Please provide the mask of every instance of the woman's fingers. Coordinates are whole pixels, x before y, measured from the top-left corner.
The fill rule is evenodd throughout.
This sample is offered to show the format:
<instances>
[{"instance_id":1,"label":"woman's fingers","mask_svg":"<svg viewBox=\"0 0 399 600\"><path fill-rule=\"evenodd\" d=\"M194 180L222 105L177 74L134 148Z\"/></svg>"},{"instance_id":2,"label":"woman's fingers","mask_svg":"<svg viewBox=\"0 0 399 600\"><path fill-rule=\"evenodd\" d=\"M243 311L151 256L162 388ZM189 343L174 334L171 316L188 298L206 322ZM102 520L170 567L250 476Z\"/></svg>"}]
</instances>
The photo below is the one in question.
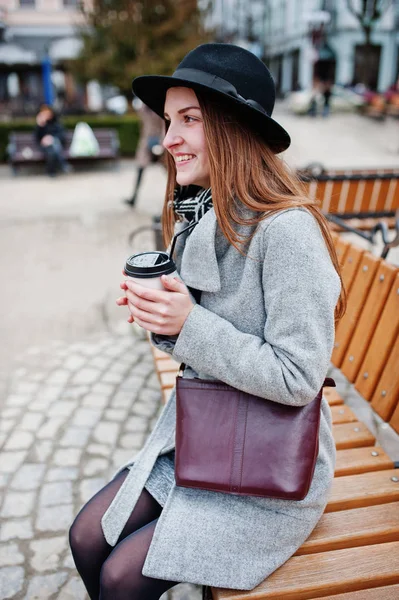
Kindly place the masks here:
<instances>
[{"instance_id":1,"label":"woman's fingers","mask_svg":"<svg viewBox=\"0 0 399 600\"><path fill-rule=\"evenodd\" d=\"M128 301L127 297L125 296L123 296L116 299L116 304L120 306L127 305Z\"/></svg>"},{"instance_id":2,"label":"woman's fingers","mask_svg":"<svg viewBox=\"0 0 399 600\"><path fill-rule=\"evenodd\" d=\"M133 292L127 289L126 295L128 302L143 311L149 313L154 314L158 312L160 307L159 303L149 301L142 298L138 296Z\"/></svg>"},{"instance_id":3,"label":"woman's fingers","mask_svg":"<svg viewBox=\"0 0 399 600\"><path fill-rule=\"evenodd\" d=\"M163 321L161 316L148 312L144 311L138 308L134 305L128 302L128 307L135 320L136 321L140 320L148 325L162 325Z\"/></svg>"}]
</instances>

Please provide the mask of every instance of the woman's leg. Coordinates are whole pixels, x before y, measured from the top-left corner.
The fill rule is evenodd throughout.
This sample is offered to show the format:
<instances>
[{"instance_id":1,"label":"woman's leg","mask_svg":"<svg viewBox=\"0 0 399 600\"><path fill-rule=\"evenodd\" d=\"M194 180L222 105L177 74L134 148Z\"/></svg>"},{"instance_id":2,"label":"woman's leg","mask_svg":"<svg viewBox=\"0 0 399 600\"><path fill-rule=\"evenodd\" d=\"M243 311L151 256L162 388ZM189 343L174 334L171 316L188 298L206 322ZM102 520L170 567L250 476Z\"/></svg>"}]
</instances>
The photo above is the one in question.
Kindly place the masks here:
<instances>
[{"instance_id":1,"label":"woman's leg","mask_svg":"<svg viewBox=\"0 0 399 600\"><path fill-rule=\"evenodd\" d=\"M155 520L127 537L117 545L110 556L105 562L101 571L100 582L100 600L157 600L164 593L179 582L175 582L152 578L142 575L142 570L154 532L157 520Z\"/></svg>"},{"instance_id":2,"label":"woman's leg","mask_svg":"<svg viewBox=\"0 0 399 600\"><path fill-rule=\"evenodd\" d=\"M101 526L101 520L127 475L129 470L125 470L93 497L80 511L71 528L69 536L72 553L77 569L85 585L91 600L98 600L100 591L100 572L103 564L114 549L105 541ZM122 540L130 534L159 517L162 508L147 491L143 490L134 510L124 528L119 539Z\"/></svg>"}]
</instances>

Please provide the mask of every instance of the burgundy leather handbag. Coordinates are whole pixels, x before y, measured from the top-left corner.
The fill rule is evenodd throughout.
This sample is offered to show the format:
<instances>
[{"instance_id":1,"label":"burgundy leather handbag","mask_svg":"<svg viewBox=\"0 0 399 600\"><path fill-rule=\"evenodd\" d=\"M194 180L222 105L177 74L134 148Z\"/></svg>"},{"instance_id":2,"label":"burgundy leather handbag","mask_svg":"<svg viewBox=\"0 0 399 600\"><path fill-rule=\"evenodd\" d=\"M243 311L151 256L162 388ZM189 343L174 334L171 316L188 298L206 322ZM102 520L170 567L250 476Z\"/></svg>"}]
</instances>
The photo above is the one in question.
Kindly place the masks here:
<instances>
[{"instance_id":1,"label":"burgundy leather handbag","mask_svg":"<svg viewBox=\"0 0 399 600\"><path fill-rule=\"evenodd\" d=\"M221 382L197 379L189 379L178 376L176 383L177 420L176 431L175 479L178 486L235 494L294 500L302 500L307 494L311 484L317 457L322 389L315 399L305 406L295 407L267 400L241 391ZM326 378L323 386L335 387L334 379Z\"/></svg>"}]
</instances>

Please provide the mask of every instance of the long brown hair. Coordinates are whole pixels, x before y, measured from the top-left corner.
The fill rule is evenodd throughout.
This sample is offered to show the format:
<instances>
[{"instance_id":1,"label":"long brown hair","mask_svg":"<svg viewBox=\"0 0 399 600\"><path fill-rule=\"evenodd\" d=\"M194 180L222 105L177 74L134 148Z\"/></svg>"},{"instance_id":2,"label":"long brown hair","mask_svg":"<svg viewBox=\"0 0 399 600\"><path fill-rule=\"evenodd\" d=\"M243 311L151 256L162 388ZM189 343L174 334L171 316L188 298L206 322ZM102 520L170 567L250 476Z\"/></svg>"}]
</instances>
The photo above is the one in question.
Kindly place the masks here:
<instances>
[{"instance_id":1,"label":"long brown hair","mask_svg":"<svg viewBox=\"0 0 399 600\"><path fill-rule=\"evenodd\" d=\"M244 123L240 122L232 112L217 99L197 93L202 115L208 152L213 205L220 229L226 238L239 252L243 253L242 247L250 238L243 239L236 231L235 224L246 225L257 225L272 214L285 209L295 207L305 207L318 222L333 264L341 280L341 291L335 311L336 321L344 315L346 304L346 295L340 271L340 267L327 221L321 212L315 200L309 198L305 187L296 174L292 173L283 160L272 152L263 139ZM167 153L168 180L162 219L165 245L168 245L173 237L174 225L177 219L173 209L173 198L176 185L176 170L173 158ZM237 197L245 207L255 212L255 216L249 219L240 215L240 203L236 201Z\"/></svg>"}]
</instances>

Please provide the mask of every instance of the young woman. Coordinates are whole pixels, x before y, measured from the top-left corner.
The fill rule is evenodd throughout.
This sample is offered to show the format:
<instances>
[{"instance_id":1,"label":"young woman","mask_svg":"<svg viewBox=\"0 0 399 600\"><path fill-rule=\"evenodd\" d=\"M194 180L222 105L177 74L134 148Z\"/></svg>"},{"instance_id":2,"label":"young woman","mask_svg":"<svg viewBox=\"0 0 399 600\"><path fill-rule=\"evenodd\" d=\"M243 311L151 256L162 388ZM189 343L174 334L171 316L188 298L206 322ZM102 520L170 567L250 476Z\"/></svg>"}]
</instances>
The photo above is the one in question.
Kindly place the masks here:
<instances>
[{"instance_id":1,"label":"young woman","mask_svg":"<svg viewBox=\"0 0 399 600\"><path fill-rule=\"evenodd\" d=\"M126 294L116 302L129 307L130 319L152 333L153 343L187 365L183 376L219 380L246 392L284 404L305 405L317 395L326 374L334 337L334 320L342 314L344 302L337 261L326 223L317 207L276 154L289 146L289 135L271 117L275 96L274 85L268 69L252 53L231 44L205 44L188 53L172 77L146 76L134 80L133 91L166 121L166 133L163 143L168 155L168 180L163 219L166 240L194 220L199 221L193 230L179 237L175 258L183 282L165 276L163 282L166 291L150 290L131 282L120 284ZM174 476L175 397L173 393L141 453L120 470L118 475L83 508L72 527L70 537L74 560L91 598L119 600L154 600L179 581L235 589L252 589L286 561L306 539L323 513L333 475L335 454L328 403L322 400L318 458L310 490L304 500L298 501L232 495L176 486ZM188 200L178 193L188 185L200 186L200 194Z\"/></svg>"}]
</instances>

